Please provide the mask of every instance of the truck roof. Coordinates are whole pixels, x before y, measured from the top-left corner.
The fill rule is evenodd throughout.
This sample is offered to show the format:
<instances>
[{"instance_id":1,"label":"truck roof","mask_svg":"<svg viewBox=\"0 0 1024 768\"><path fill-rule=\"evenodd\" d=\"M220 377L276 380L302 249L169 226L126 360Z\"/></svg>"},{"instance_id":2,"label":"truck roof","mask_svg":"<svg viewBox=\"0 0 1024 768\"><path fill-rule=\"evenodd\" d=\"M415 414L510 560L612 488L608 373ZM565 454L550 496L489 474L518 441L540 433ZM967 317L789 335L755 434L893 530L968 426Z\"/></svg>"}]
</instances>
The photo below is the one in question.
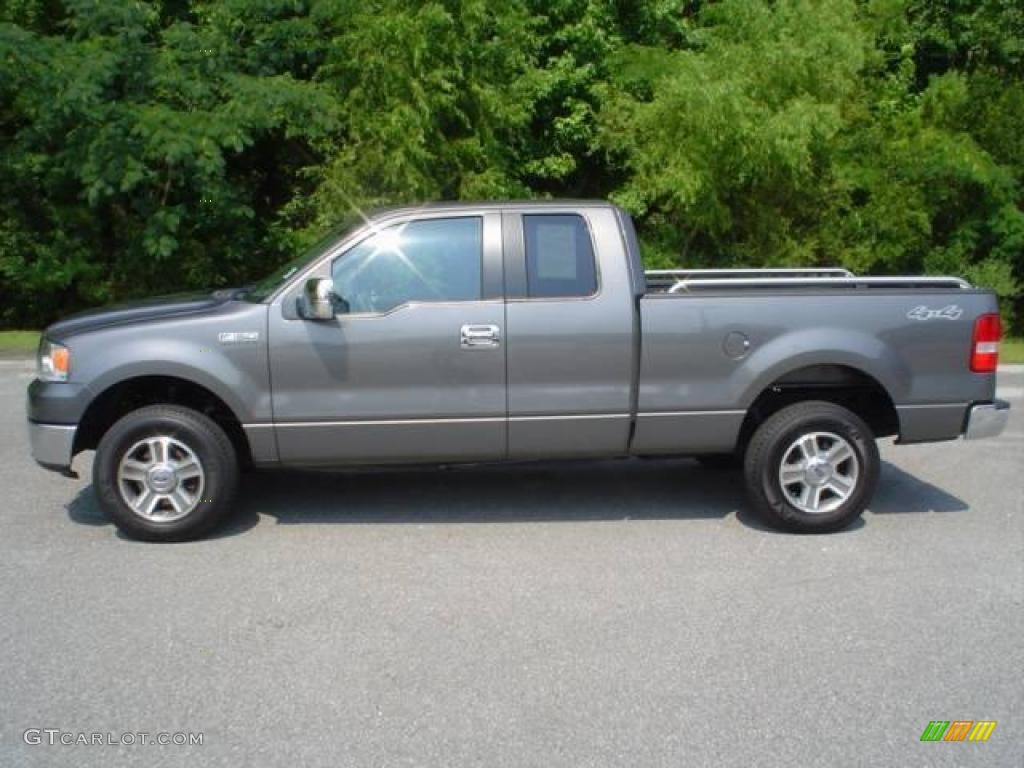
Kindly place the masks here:
<instances>
[{"instance_id":1,"label":"truck roof","mask_svg":"<svg viewBox=\"0 0 1024 768\"><path fill-rule=\"evenodd\" d=\"M410 212L448 210L457 211L489 209L487 210L526 209L601 207L617 207L608 201L597 199L562 199L534 200L524 199L522 200L494 201L442 201L381 207L369 210L369 216Z\"/></svg>"}]
</instances>

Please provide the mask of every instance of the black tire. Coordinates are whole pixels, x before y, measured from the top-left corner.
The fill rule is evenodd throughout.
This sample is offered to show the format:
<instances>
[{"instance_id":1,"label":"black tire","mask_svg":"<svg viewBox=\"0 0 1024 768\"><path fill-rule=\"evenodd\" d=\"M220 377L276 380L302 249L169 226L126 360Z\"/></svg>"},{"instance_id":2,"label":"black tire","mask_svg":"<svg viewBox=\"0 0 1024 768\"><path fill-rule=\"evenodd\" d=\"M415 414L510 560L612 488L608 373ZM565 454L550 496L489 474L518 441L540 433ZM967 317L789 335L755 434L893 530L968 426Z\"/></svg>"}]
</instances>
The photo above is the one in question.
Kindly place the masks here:
<instances>
[{"instance_id":1,"label":"black tire","mask_svg":"<svg viewBox=\"0 0 1024 768\"><path fill-rule=\"evenodd\" d=\"M873 494L879 474L880 460L875 438L869 426L856 414L836 404L823 401L806 401L789 406L774 414L758 427L748 445L744 465L745 480L749 497L754 509L768 524L791 532L812 533L827 533L845 528L861 515ZM837 478L849 487L844 501L841 493L832 490L832 479L824 481L828 484L815 498L824 497L823 511L809 512L798 505L809 506L812 502L800 493L806 486L810 495L823 479L815 474L813 482L806 480L784 487L780 476L784 459L806 455L796 441L807 436L811 446L829 445L829 435L842 439L830 443L835 446L843 441L853 451L850 459L836 470L831 467L820 471ZM848 478L854 476L855 480L847 483ZM806 460L804 466L814 463Z\"/></svg>"},{"instance_id":2,"label":"black tire","mask_svg":"<svg viewBox=\"0 0 1024 768\"><path fill-rule=\"evenodd\" d=\"M151 541L183 541L202 537L219 525L228 515L238 486L239 466L233 445L221 427L205 415L184 407L173 405L153 405L136 410L121 418L104 434L97 448L93 468L93 485L101 507L122 532L132 538ZM149 519L131 507L119 488L118 472L122 461L132 449L147 438L166 437L188 448L198 461L202 474L201 492L194 495L202 497L184 516L171 520ZM140 483L136 487L144 492L145 486Z\"/></svg>"},{"instance_id":3,"label":"black tire","mask_svg":"<svg viewBox=\"0 0 1024 768\"><path fill-rule=\"evenodd\" d=\"M732 453L726 453L724 454L706 454L698 455L694 457L703 468L714 471L740 471L744 466L742 458L736 454Z\"/></svg>"}]
</instances>

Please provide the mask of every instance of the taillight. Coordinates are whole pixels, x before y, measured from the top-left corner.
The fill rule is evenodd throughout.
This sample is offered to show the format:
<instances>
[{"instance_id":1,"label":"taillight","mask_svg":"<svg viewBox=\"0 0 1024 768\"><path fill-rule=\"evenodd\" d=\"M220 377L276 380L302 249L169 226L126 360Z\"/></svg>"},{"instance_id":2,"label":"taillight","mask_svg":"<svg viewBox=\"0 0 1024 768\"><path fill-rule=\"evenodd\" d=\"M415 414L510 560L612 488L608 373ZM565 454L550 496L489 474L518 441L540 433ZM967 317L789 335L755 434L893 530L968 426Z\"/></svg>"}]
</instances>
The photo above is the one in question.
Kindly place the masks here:
<instances>
[{"instance_id":1,"label":"taillight","mask_svg":"<svg viewBox=\"0 0 1024 768\"><path fill-rule=\"evenodd\" d=\"M990 373L995 371L998 363L998 349L1001 336L1001 326L999 314L984 314L976 319L973 330L970 363L970 368L972 372Z\"/></svg>"}]
</instances>

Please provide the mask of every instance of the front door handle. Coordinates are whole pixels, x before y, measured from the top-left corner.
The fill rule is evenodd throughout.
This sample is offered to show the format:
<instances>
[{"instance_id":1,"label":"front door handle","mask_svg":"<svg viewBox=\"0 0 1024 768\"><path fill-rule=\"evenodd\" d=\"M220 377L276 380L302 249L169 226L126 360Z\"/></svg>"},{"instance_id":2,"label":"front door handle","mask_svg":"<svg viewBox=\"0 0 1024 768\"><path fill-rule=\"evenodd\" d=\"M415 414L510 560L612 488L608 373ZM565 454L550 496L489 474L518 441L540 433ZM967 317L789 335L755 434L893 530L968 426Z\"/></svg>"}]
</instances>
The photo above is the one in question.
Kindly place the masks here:
<instances>
[{"instance_id":1,"label":"front door handle","mask_svg":"<svg viewBox=\"0 0 1024 768\"><path fill-rule=\"evenodd\" d=\"M462 325L460 335L460 341L462 349L471 349L490 348L497 347L500 342L500 330L498 326L494 325Z\"/></svg>"}]
</instances>

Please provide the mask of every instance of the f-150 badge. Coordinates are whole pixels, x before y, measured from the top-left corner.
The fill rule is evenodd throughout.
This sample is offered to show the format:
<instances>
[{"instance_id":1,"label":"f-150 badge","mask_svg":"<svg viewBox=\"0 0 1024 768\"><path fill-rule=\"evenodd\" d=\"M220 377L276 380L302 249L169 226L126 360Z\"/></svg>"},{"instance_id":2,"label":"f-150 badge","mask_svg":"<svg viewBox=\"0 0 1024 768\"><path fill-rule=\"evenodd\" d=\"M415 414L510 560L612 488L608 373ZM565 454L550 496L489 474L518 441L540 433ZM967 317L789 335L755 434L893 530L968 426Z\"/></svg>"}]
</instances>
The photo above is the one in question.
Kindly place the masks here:
<instances>
[{"instance_id":1,"label":"f-150 badge","mask_svg":"<svg viewBox=\"0 0 1024 768\"><path fill-rule=\"evenodd\" d=\"M222 332L218 334L218 339L220 343L225 344L251 343L259 340L259 332L252 331L246 332Z\"/></svg>"},{"instance_id":2,"label":"f-150 badge","mask_svg":"<svg viewBox=\"0 0 1024 768\"><path fill-rule=\"evenodd\" d=\"M939 309L931 309L923 305L916 307L907 313L907 319L920 320L943 319L955 320L960 318L964 312L958 305L948 305Z\"/></svg>"}]
</instances>

